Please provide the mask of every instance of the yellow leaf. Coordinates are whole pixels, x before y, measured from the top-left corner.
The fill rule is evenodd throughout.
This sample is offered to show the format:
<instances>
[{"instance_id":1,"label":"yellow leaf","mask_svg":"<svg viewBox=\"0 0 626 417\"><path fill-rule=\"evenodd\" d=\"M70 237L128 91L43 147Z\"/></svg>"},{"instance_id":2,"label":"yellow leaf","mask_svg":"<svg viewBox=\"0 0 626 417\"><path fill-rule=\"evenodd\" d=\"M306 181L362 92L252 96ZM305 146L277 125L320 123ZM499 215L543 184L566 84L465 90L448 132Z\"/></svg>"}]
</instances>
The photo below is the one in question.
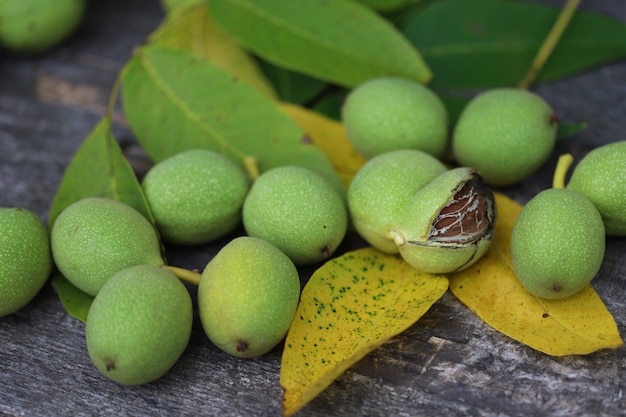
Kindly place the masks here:
<instances>
[{"instance_id":1,"label":"yellow leaf","mask_svg":"<svg viewBox=\"0 0 626 417\"><path fill-rule=\"evenodd\" d=\"M370 352L417 321L447 290L448 281L445 276L422 273L406 264L399 256L385 254L372 248L365 248L347 253L326 263L314 273L303 290L294 321L286 337L281 368L281 384L284 389L283 405L285 416L296 412L321 392L346 370Z\"/></svg>"},{"instance_id":2,"label":"yellow leaf","mask_svg":"<svg viewBox=\"0 0 626 417\"><path fill-rule=\"evenodd\" d=\"M494 240L490 248L481 260L467 270L450 275L450 291L461 301L493 328L508 336L537 350L553 356L577 354L587 354L603 348L616 348L623 344L615 321L594 289L589 285L573 296L560 300L546 300L533 296L522 287L513 272L510 247L510 239L515 220L523 207L505 196L495 193L498 212Z\"/></svg>"},{"instance_id":3,"label":"yellow leaf","mask_svg":"<svg viewBox=\"0 0 626 417\"><path fill-rule=\"evenodd\" d=\"M265 77L254 60L228 35L217 28L209 16L207 1L201 4L177 9L175 13L168 14L165 20L157 30L150 36L149 41L177 49L185 50L242 80L254 86L268 97L276 100L277 96L271 84Z\"/></svg>"},{"instance_id":4,"label":"yellow leaf","mask_svg":"<svg viewBox=\"0 0 626 417\"><path fill-rule=\"evenodd\" d=\"M279 107L296 121L308 136L322 151L330 160L345 187L347 188L352 179L361 166L366 162L365 158L359 154L350 142L347 136L343 125L336 121L311 110L298 106L286 103L282 103Z\"/></svg>"}]
</instances>

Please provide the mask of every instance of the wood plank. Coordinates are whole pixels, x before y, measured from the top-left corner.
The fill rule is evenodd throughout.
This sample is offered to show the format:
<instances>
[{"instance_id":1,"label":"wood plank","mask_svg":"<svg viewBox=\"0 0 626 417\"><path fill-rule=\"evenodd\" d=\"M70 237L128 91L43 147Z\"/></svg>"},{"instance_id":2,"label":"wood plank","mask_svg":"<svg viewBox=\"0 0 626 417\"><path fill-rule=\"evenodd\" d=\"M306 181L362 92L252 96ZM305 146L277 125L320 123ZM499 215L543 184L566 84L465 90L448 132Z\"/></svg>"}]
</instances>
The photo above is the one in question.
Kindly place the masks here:
<instances>
[{"instance_id":1,"label":"wood plank","mask_svg":"<svg viewBox=\"0 0 626 417\"><path fill-rule=\"evenodd\" d=\"M601 351L590 355L553 358L535 351L491 329L448 293L416 324L363 359L300 412L298 416L377 416L387 415L410 416L504 416L625 415L626 405L626 348ZM275 416L282 414L279 379L281 346L259 358L244 360L233 358L214 347L204 335L197 316L190 345L176 366L159 381L136 388L113 384L95 370L86 351L83 324L66 314L51 287L47 285L34 301L19 312L0 319L0 415L100 415L165 416L208 415ZM32 210L44 220L65 167L76 149L101 116L117 72L147 34L157 26L163 15L157 0L92 1L84 27L68 42L51 54L28 59L0 51L0 206L20 206ZM559 144L547 165L521 185L500 190L522 203L549 185L558 154L571 151L578 159L595 146L626 138L626 63L621 62L534 88L550 102L566 122L586 121L590 128ZM605 261L593 285L614 316L622 335L626 329L626 238L608 238ZM192 248L166 248L170 263L184 267L202 269L219 247L219 243ZM139 174L151 166L120 116L115 131L126 154ZM600 0L580 6L609 14L626 22L623 0ZM340 249L344 251L364 244L352 235ZM301 270L304 284L312 269ZM560 6L562 1L545 1Z\"/></svg>"}]
</instances>

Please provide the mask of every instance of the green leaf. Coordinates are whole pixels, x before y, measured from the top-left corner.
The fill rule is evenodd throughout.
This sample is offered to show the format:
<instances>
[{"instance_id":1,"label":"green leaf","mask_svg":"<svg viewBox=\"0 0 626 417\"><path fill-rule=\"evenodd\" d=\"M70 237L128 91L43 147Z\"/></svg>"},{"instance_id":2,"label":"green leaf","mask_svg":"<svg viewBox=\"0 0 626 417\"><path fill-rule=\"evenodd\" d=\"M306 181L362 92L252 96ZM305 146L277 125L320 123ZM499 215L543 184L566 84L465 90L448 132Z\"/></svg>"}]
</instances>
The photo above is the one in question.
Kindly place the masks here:
<instances>
[{"instance_id":1,"label":"green leaf","mask_svg":"<svg viewBox=\"0 0 626 417\"><path fill-rule=\"evenodd\" d=\"M304 107L285 103L281 105L281 109L296 121L307 134L311 141L317 145L328 157L342 181L347 190L352 180L361 167L365 164L366 160L354 147L348 138L344 125L337 121Z\"/></svg>"},{"instance_id":2,"label":"green leaf","mask_svg":"<svg viewBox=\"0 0 626 417\"><path fill-rule=\"evenodd\" d=\"M566 76L610 62L626 58L626 24L611 18L588 12L578 11L573 17L566 31L544 67L538 76L538 80L551 80Z\"/></svg>"},{"instance_id":3,"label":"green leaf","mask_svg":"<svg viewBox=\"0 0 626 417\"><path fill-rule=\"evenodd\" d=\"M347 0L324 1L320 0L209 0L210 10L215 21L243 45L268 61L280 66L347 87L353 87L371 78L394 75L408 78L427 83L431 76L430 70L424 63L418 51L387 21L367 7Z\"/></svg>"},{"instance_id":4,"label":"green leaf","mask_svg":"<svg viewBox=\"0 0 626 417\"><path fill-rule=\"evenodd\" d=\"M149 156L156 162L187 149L204 148L223 153L243 166L252 158L257 161L261 172L276 166L289 165L305 166L320 173L330 180L339 190L343 190L340 180L327 157L315 146L309 143L300 127L277 107L276 103L246 83L240 82L229 74L182 50L173 50L157 44L139 49L126 68L123 81L123 105L127 119L138 140Z\"/></svg>"},{"instance_id":5,"label":"green leaf","mask_svg":"<svg viewBox=\"0 0 626 417\"><path fill-rule=\"evenodd\" d=\"M585 130L588 126L586 122L580 122L578 123L559 123L557 134L557 139L565 139L581 131Z\"/></svg>"},{"instance_id":6,"label":"green leaf","mask_svg":"<svg viewBox=\"0 0 626 417\"><path fill-rule=\"evenodd\" d=\"M439 0L420 0L416 2L410 3L401 8L383 12L384 13L384 17L396 27L402 31L413 19L415 15L419 13L431 3Z\"/></svg>"},{"instance_id":7,"label":"green leaf","mask_svg":"<svg viewBox=\"0 0 626 417\"><path fill-rule=\"evenodd\" d=\"M48 220L50 228L61 211L74 202L84 198L95 196L111 198L126 203L137 210L153 223L155 222L140 185L133 170L124 156L111 131L111 124L109 118L104 118L95 127L76 152L66 170L51 206Z\"/></svg>"},{"instance_id":8,"label":"green leaf","mask_svg":"<svg viewBox=\"0 0 626 417\"><path fill-rule=\"evenodd\" d=\"M263 74L254 58L245 51L227 34L217 28L208 13L208 6L204 0L202 3L189 8L177 9L176 13L168 14L165 20L149 38L149 43L157 43L171 48L184 50L211 63L217 67L254 86L269 97L275 99L277 95L268 79Z\"/></svg>"},{"instance_id":9,"label":"green leaf","mask_svg":"<svg viewBox=\"0 0 626 417\"><path fill-rule=\"evenodd\" d=\"M64 208L81 199L95 196L111 198L128 204L140 212L154 224L154 220L139 183L133 171L112 134L110 119L104 118L95 127L79 148L73 157L65 172L52 204L48 221L51 229L57 217ZM64 278L59 271L55 271L52 278L52 285L67 312L73 316L84 322L93 297L81 291Z\"/></svg>"},{"instance_id":10,"label":"green leaf","mask_svg":"<svg viewBox=\"0 0 626 417\"><path fill-rule=\"evenodd\" d=\"M534 57L559 14L559 8L527 2L495 0L442 0L433 3L414 17L405 30L406 36L421 53L435 75L431 84L432 88L479 88L510 85L516 85L526 74ZM586 69L626 57L626 25L616 20L587 12L577 11L560 41L538 76L537 81L542 81L559 78Z\"/></svg>"},{"instance_id":11,"label":"green leaf","mask_svg":"<svg viewBox=\"0 0 626 417\"><path fill-rule=\"evenodd\" d=\"M287 102L298 104L305 104L324 90L328 84L321 80L277 66L265 61L261 61L260 66L267 77L275 87L281 100Z\"/></svg>"},{"instance_id":12,"label":"green leaf","mask_svg":"<svg viewBox=\"0 0 626 417\"><path fill-rule=\"evenodd\" d=\"M159 0L164 10L168 13L186 8L203 2L206 0Z\"/></svg>"},{"instance_id":13,"label":"green leaf","mask_svg":"<svg viewBox=\"0 0 626 417\"><path fill-rule=\"evenodd\" d=\"M341 121L341 108L348 92L344 89L333 89L326 92L316 100L310 106L311 109L323 114L336 120Z\"/></svg>"},{"instance_id":14,"label":"green leaf","mask_svg":"<svg viewBox=\"0 0 626 417\"><path fill-rule=\"evenodd\" d=\"M72 284L57 270L55 270L52 276L51 285L55 290L64 308L70 315L84 323L86 321L90 306L93 301L94 297L80 290Z\"/></svg>"},{"instance_id":15,"label":"green leaf","mask_svg":"<svg viewBox=\"0 0 626 417\"><path fill-rule=\"evenodd\" d=\"M360 3L368 7L378 11L385 12L394 11L410 5L413 5L424 1L422 0L356 0L356 2Z\"/></svg>"},{"instance_id":16,"label":"green leaf","mask_svg":"<svg viewBox=\"0 0 626 417\"><path fill-rule=\"evenodd\" d=\"M466 97L460 97L456 96L448 95L444 93L438 93L445 106L446 107L449 119L449 124L452 128L455 126L461 113L467 104L471 100Z\"/></svg>"}]
</instances>

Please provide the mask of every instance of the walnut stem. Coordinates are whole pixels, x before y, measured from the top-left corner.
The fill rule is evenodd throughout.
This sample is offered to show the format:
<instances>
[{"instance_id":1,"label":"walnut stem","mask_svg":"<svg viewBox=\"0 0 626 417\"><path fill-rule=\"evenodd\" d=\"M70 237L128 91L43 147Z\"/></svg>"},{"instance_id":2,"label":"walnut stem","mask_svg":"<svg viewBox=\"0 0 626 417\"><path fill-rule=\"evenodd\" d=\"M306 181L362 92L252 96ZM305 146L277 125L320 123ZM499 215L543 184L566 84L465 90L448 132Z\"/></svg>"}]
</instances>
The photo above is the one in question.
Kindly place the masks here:
<instances>
[{"instance_id":1,"label":"walnut stem","mask_svg":"<svg viewBox=\"0 0 626 417\"><path fill-rule=\"evenodd\" d=\"M572 155L568 153L560 156L554 173L553 180L553 188L561 189L565 188L565 178L568 171L574 159Z\"/></svg>"},{"instance_id":2,"label":"walnut stem","mask_svg":"<svg viewBox=\"0 0 626 417\"><path fill-rule=\"evenodd\" d=\"M201 274L196 271L193 271L182 268L167 265L163 265L162 268L169 270L175 274L179 279L185 282L195 285L199 285Z\"/></svg>"},{"instance_id":3,"label":"walnut stem","mask_svg":"<svg viewBox=\"0 0 626 417\"><path fill-rule=\"evenodd\" d=\"M578 6L581 0L568 0L541 46L532 62L529 70L523 79L518 83L518 87L526 89L534 82L537 76L550 56L568 25Z\"/></svg>"}]
</instances>

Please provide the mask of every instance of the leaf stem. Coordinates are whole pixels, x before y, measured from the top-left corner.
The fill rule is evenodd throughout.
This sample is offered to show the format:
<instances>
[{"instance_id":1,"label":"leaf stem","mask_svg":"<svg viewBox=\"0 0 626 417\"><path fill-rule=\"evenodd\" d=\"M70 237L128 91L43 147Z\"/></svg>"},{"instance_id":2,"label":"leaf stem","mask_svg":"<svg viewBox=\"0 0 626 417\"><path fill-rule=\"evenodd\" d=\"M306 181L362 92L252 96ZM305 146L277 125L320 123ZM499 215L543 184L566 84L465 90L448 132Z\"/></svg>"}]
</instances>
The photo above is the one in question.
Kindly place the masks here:
<instances>
[{"instance_id":1,"label":"leaf stem","mask_svg":"<svg viewBox=\"0 0 626 417\"><path fill-rule=\"evenodd\" d=\"M244 165L247 172L252 180L252 181L256 181L260 174L258 163L258 160L255 158L250 156L246 156L244 159Z\"/></svg>"},{"instance_id":2,"label":"leaf stem","mask_svg":"<svg viewBox=\"0 0 626 417\"><path fill-rule=\"evenodd\" d=\"M567 0L557 19L537 53L528 72L522 80L518 83L518 87L526 89L533 83L554 49L568 25L581 0Z\"/></svg>"},{"instance_id":3,"label":"leaf stem","mask_svg":"<svg viewBox=\"0 0 626 417\"><path fill-rule=\"evenodd\" d=\"M573 156L568 153L560 156L558 160L553 179L553 188L560 189L565 189L565 178L568 171L574 160Z\"/></svg>"},{"instance_id":4,"label":"leaf stem","mask_svg":"<svg viewBox=\"0 0 626 417\"><path fill-rule=\"evenodd\" d=\"M195 285L199 285L201 275L199 272L173 266L163 265L162 268L169 270L175 274L179 279L185 282Z\"/></svg>"}]
</instances>

